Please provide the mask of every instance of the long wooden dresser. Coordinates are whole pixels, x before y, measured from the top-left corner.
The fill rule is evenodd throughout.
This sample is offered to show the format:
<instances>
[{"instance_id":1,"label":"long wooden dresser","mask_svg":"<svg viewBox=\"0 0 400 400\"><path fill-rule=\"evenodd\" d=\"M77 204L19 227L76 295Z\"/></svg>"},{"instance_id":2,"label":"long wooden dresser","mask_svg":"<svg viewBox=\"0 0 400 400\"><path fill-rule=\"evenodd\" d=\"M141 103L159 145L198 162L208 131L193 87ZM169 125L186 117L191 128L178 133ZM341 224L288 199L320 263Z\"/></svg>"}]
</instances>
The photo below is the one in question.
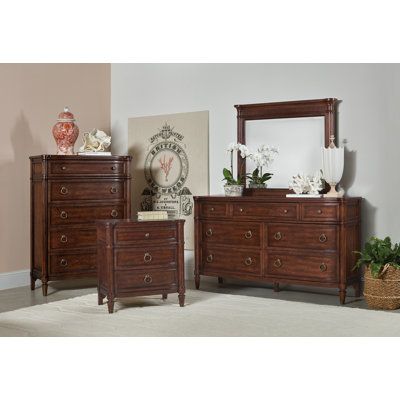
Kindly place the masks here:
<instances>
[{"instance_id":1,"label":"long wooden dresser","mask_svg":"<svg viewBox=\"0 0 400 400\"><path fill-rule=\"evenodd\" d=\"M340 303L344 305L347 286L353 286L358 297L360 293L360 272L352 270L356 260L354 251L360 249L360 198L298 198L250 196L233 197L217 196L195 197L195 277L196 289L200 284L200 275L216 276L221 282L224 277L236 278L244 280L270 282L274 284L274 290L278 291L280 283L329 287L339 288Z\"/></svg>"},{"instance_id":2,"label":"long wooden dresser","mask_svg":"<svg viewBox=\"0 0 400 400\"><path fill-rule=\"evenodd\" d=\"M31 289L34 290L36 278L41 280L43 295L47 296L48 281L96 276L97 266L96 248L97 238L95 221L99 219L117 219L130 217L130 156L80 156L40 155L30 157L31 163Z\"/></svg>"}]
</instances>

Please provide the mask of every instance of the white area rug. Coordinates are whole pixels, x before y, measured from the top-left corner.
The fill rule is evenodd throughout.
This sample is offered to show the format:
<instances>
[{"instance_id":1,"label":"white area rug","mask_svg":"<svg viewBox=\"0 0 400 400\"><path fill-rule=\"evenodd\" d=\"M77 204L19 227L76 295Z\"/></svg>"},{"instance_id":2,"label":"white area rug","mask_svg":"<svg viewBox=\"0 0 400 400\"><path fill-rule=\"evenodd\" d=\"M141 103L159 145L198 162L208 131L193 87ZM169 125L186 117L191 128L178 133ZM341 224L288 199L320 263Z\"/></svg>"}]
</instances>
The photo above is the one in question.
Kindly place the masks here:
<instances>
[{"instance_id":1,"label":"white area rug","mask_svg":"<svg viewBox=\"0 0 400 400\"><path fill-rule=\"evenodd\" d=\"M97 306L97 295L95 294L34 306L0 314L0 336L400 336L400 314L395 312L372 311L340 306L329 306L254 297L188 290L186 294L187 305L183 308L179 307L176 295L170 295L167 301L163 302L160 296L155 296L127 299L116 303L114 314L108 314L106 305Z\"/></svg>"}]
</instances>

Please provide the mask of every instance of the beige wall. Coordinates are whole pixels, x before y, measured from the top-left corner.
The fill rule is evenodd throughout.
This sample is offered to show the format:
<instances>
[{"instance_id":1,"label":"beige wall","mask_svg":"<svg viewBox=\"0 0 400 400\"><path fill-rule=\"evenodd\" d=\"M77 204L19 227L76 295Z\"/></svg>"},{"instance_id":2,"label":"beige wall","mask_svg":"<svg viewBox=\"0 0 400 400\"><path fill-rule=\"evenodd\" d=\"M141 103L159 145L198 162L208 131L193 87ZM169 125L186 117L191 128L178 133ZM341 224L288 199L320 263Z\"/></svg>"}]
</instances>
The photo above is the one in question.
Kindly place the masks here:
<instances>
[{"instance_id":1,"label":"beige wall","mask_svg":"<svg viewBox=\"0 0 400 400\"><path fill-rule=\"evenodd\" d=\"M75 145L75 152L82 142L82 132L95 128L110 132L110 64L0 64L0 122L1 126L0 163L0 273L29 269L30 254L29 156L39 154L56 154L56 146L51 130L64 106L68 105L75 116L81 133Z\"/></svg>"}]
</instances>

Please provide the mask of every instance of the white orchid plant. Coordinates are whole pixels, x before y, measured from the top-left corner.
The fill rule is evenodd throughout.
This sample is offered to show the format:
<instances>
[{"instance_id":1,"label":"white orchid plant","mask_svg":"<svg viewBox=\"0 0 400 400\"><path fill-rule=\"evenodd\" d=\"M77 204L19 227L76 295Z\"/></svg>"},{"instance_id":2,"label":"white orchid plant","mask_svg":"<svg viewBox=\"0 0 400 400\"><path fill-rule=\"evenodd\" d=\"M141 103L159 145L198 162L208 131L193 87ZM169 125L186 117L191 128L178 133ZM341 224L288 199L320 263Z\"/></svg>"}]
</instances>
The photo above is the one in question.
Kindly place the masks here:
<instances>
[{"instance_id":1,"label":"white orchid plant","mask_svg":"<svg viewBox=\"0 0 400 400\"><path fill-rule=\"evenodd\" d=\"M310 194L314 195L318 194L323 189L324 185L321 171L316 171L313 176L302 174L298 174L292 177L289 183L289 189L293 190L297 194Z\"/></svg>"},{"instance_id":2,"label":"white orchid plant","mask_svg":"<svg viewBox=\"0 0 400 400\"><path fill-rule=\"evenodd\" d=\"M227 148L227 152L230 153L230 171L226 168L223 169L224 180L226 180L226 184L231 185L239 185L243 184L246 177L248 177L250 181L257 184L264 183L271 178L272 174L262 172L262 168L270 166L273 161L276 154L278 154L278 149L271 146L261 145L254 153L246 146L240 143L230 143ZM233 152L237 150L242 158L249 158L256 165L256 169L251 174L243 175L239 173L237 179L234 178L233 173Z\"/></svg>"}]
</instances>

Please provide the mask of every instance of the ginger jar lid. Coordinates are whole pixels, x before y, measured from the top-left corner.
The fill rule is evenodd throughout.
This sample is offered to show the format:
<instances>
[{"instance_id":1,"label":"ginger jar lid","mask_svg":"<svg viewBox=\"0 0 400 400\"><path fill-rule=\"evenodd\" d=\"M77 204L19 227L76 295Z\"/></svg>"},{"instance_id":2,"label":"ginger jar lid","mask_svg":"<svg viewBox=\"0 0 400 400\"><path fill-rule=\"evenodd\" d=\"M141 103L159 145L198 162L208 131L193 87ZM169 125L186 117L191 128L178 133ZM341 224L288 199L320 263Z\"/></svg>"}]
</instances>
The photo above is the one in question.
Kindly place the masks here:
<instances>
[{"instance_id":1,"label":"ginger jar lid","mask_svg":"<svg viewBox=\"0 0 400 400\"><path fill-rule=\"evenodd\" d=\"M67 107L64 107L64 111L59 114L58 117L57 121L60 122L75 122L75 119L73 114L69 111L69 107L65 106Z\"/></svg>"}]
</instances>

